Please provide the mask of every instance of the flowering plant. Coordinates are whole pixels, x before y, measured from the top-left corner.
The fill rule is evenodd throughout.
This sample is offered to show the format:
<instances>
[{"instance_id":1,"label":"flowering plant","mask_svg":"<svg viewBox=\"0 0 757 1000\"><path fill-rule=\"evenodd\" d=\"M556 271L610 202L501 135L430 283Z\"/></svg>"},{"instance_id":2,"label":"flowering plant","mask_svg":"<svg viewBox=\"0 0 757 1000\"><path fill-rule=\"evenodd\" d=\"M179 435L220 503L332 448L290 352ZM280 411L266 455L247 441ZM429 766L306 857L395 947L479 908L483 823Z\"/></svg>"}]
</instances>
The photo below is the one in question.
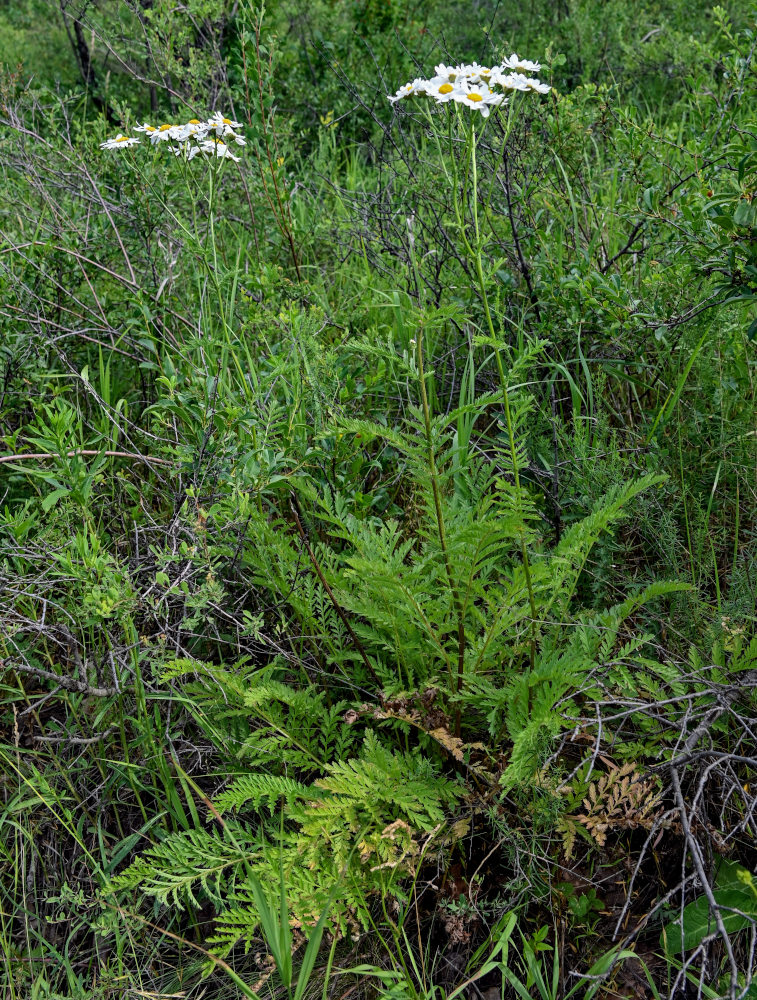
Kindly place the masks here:
<instances>
[{"instance_id":1,"label":"flowering plant","mask_svg":"<svg viewBox=\"0 0 757 1000\"><path fill-rule=\"evenodd\" d=\"M509 456L514 485L514 507L520 518L520 548L532 620L530 646L531 666L535 663L537 611L524 528L526 517L519 475L521 463L509 398L513 385L514 364L508 373L503 357L510 354L506 341L492 314L483 260L486 237L479 222L479 182L476 153L478 140L475 119L467 116L461 118L465 140L462 146L462 171L458 171L458 142L452 137L453 116L448 116L449 131L445 134L433 124L426 101L422 106L428 118L432 136L436 141L444 174L452 187L456 227L465 253L476 276L486 327L478 342L491 348L495 358L501 387ZM499 155L504 158L507 152L507 143L514 116L510 96L517 93L547 94L552 88L530 74L540 72L540 63L522 59L514 54L492 68L474 63L451 66L442 63L435 67L435 75L429 79L417 78L401 87L388 99L393 104L410 97L433 100L437 104L464 106L488 119L492 108L509 107ZM442 511L440 486L434 458L432 426L432 408L427 390L424 363L424 330L420 323L415 339L416 363L439 537L460 634L464 633L465 603L451 572ZM411 225L408 219L410 260L420 294L421 286ZM455 683L458 692L462 691L464 662L459 658ZM490 219L491 183L483 203L483 216ZM455 723L455 735L460 734L460 713L458 708ZM448 144L448 156L442 152L442 142ZM533 352L537 354L544 344L536 344Z\"/></svg>"},{"instance_id":2,"label":"flowering plant","mask_svg":"<svg viewBox=\"0 0 757 1000\"><path fill-rule=\"evenodd\" d=\"M550 86L527 74L540 72L540 63L521 59L514 53L495 67L480 66L477 62L449 66L443 63L435 66L435 75L429 79L417 78L399 88L394 96L387 97L393 103L411 96L429 97L439 104L453 102L478 110L484 119L489 115L492 107L498 107L507 103L509 93L520 91L544 94L550 91Z\"/></svg>"},{"instance_id":3,"label":"flowering plant","mask_svg":"<svg viewBox=\"0 0 757 1000\"><path fill-rule=\"evenodd\" d=\"M229 147L230 141L242 147L246 145L246 141L237 130L243 127L241 123L224 117L219 111L206 120L192 119L183 124L165 124L155 126L145 122L135 127L133 131L143 133L153 146L166 142L172 143L167 146L169 151L190 161L200 153L221 158L230 159L238 162L239 158L232 154ZM100 149L111 150L133 146L139 143L140 139L119 134L116 138L107 140L100 145Z\"/></svg>"},{"instance_id":4,"label":"flowering plant","mask_svg":"<svg viewBox=\"0 0 757 1000\"><path fill-rule=\"evenodd\" d=\"M223 379L231 357L235 357L231 348L235 334L230 321L238 285L238 271L236 267L228 267L219 252L216 237L220 183L226 160L240 161L231 151L232 144L242 147L248 144L239 131L244 125L216 111L203 121L194 118L184 123L154 125L146 122L136 125L132 131L143 135L144 139L121 134L100 144L101 149L111 151L135 146L144 141L168 151L177 157L189 199L178 203L190 207L191 217L185 218L178 206L171 203L164 191L154 185L148 171L135 161L131 163L141 177L143 184L160 203L164 212L171 218L198 262L204 267L214 296L215 308L205 312L206 328L199 330L194 345L198 371L207 366L206 343L213 338L213 330L218 329L218 340L222 345L218 379ZM198 156L211 161L199 185L188 164Z\"/></svg>"}]
</instances>

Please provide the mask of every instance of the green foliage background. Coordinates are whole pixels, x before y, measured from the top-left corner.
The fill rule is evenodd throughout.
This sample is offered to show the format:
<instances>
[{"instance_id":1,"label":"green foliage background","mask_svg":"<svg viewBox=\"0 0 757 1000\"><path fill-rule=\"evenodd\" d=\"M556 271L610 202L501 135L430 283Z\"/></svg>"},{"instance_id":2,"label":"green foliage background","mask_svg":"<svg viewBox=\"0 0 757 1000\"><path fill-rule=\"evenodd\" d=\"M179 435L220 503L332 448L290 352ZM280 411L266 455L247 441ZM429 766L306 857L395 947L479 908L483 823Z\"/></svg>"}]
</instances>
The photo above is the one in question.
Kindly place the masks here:
<instances>
[{"instance_id":1,"label":"green foliage background","mask_svg":"<svg viewBox=\"0 0 757 1000\"><path fill-rule=\"evenodd\" d=\"M677 0L421 4L370 0L251 3L26 0L0 4L0 589L0 954L7 997L232 996L305 988L396 997L453 996L471 976L509 996L569 996L579 974L601 967L609 997L640 967L652 996L683 996L687 980L732 997L750 984L752 913L717 924L726 875L748 901L754 862L754 632L757 573L754 337L757 333L757 10L751 2L716 7ZM489 336L482 296L455 217L454 156L444 163L426 119L385 96L440 61L495 61L513 52L542 61L552 94L525 105L508 137L493 117L476 151L487 234L482 273L498 331ZM245 123L241 163L208 177L141 146L136 166L98 143L143 121L183 121L219 109Z\"/></svg>"}]
</instances>

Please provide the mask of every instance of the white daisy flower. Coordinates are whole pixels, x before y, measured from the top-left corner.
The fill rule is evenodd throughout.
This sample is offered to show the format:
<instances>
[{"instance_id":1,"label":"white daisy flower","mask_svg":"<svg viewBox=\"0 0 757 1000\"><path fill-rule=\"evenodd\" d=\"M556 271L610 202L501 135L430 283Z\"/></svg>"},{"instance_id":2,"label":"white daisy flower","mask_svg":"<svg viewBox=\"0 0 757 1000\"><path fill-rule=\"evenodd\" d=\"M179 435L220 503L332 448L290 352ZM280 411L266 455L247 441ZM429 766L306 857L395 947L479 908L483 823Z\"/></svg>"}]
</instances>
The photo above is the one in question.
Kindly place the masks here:
<instances>
[{"instance_id":1,"label":"white daisy flower","mask_svg":"<svg viewBox=\"0 0 757 1000\"><path fill-rule=\"evenodd\" d=\"M545 94L551 91L551 86L546 84L535 78L529 78L527 82L528 84L528 89L540 94Z\"/></svg>"},{"instance_id":2,"label":"white daisy flower","mask_svg":"<svg viewBox=\"0 0 757 1000\"><path fill-rule=\"evenodd\" d=\"M417 78L411 82L407 83L398 89L395 96L388 96L388 100L392 103L409 96L424 92L423 89L427 81Z\"/></svg>"},{"instance_id":3,"label":"white daisy flower","mask_svg":"<svg viewBox=\"0 0 757 1000\"><path fill-rule=\"evenodd\" d=\"M449 79L447 75L438 75L429 80L423 82L423 92L434 99L438 103L445 103L453 99L455 91L457 88Z\"/></svg>"},{"instance_id":4,"label":"white daisy flower","mask_svg":"<svg viewBox=\"0 0 757 1000\"><path fill-rule=\"evenodd\" d=\"M133 131L138 132L144 132L149 136L157 131L156 127L144 122L143 124L134 127Z\"/></svg>"},{"instance_id":5,"label":"white daisy flower","mask_svg":"<svg viewBox=\"0 0 757 1000\"><path fill-rule=\"evenodd\" d=\"M492 81L492 85L496 85L506 91L517 91L526 92L528 89L528 78L521 74L510 73L506 74L498 73Z\"/></svg>"},{"instance_id":6,"label":"white daisy flower","mask_svg":"<svg viewBox=\"0 0 757 1000\"><path fill-rule=\"evenodd\" d=\"M139 139L118 134L115 139L110 139L100 144L100 148L105 150L118 149L135 145L139 143Z\"/></svg>"},{"instance_id":7,"label":"white daisy flower","mask_svg":"<svg viewBox=\"0 0 757 1000\"><path fill-rule=\"evenodd\" d=\"M516 54L512 54L508 59L503 60L501 65L503 70L513 70L522 73L538 73L542 67L539 63L519 58Z\"/></svg>"},{"instance_id":8,"label":"white daisy flower","mask_svg":"<svg viewBox=\"0 0 757 1000\"><path fill-rule=\"evenodd\" d=\"M191 139L198 141L204 140L207 136L208 130L207 124L195 119L193 119L185 124L173 127L169 131L169 136L176 142L183 143Z\"/></svg>"},{"instance_id":9,"label":"white daisy flower","mask_svg":"<svg viewBox=\"0 0 757 1000\"><path fill-rule=\"evenodd\" d=\"M487 84L492 71L489 67L481 66L476 62L474 62L465 67L465 75L470 83L476 83L483 82Z\"/></svg>"},{"instance_id":10,"label":"white daisy flower","mask_svg":"<svg viewBox=\"0 0 757 1000\"><path fill-rule=\"evenodd\" d=\"M184 125L175 125L165 132L168 140L184 144L192 136L192 132Z\"/></svg>"},{"instance_id":11,"label":"white daisy flower","mask_svg":"<svg viewBox=\"0 0 757 1000\"><path fill-rule=\"evenodd\" d=\"M536 78L530 78L521 73L511 73L506 75L498 74L494 77L492 82L499 86L504 90L516 90L522 92L526 92L531 91L543 94L551 90L550 86L542 83Z\"/></svg>"},{"instance_id":12,"label":"white daisy flower","mask_svg":"<svg viewBox=\"0 0 757 1000\"><path fill-rule=\"evenodd\" d=\"M169 139L180 144L184 144L194 137L194 133L185 125L173 127L168 133Z\"/></svg>"},{"instance_id":13,"label":"white daisy flower","mask_svg":"<svg viewBox=\"0 0 757 1000\"><path fill-rule=\"evenodd\" d=\"M209 155L213 155L219 158L227 158L239 163L239 157L234 156L230 151L227 145L219 139L209 139L202 142L199 147L199 151Z\"/></svg>"},{"instance_id":14,"label":"white daisy flower","mask_svg":"<svg viewBox=\"0 0 757 1000\"><path fill-rule=\"evenodd\" d=\"M222 137L231 135L235 136L235 129L244 128L243 123L237 122L223 116L220 112L216 112L206 122L208 131L215 132L216 137Z\"/></svg>"},{"instance_id":15,"label":"white daisy flower","mask_svg":"<svg viewBox=\"0 0 757 1000\"><path fill-rule=\"evenodd\" d=\"M167 124L163 124L149 133L150 140L153 145L163 141L176 140L176 131L181 127L175 125Z\"/></svg>"},{"instance_id":16,"label":"white daisy flower","mask_svg":"<svg viewBox=\"0 0 757 1000\"><path fill-rule=\"evenodd\" d=\"M449 82L454 83L459 75L460 69L459 67L451 67L443 63L435 66L435 72L436 76L446 78Z\"/></svg>"},{"instance_id":17,"label":"white daisy flower","mask_svg":"<svg viewBox=\"0 0 757 1000\"><path fill-rule=\"evenodd\" d=\"M491 107L501 105L505 100L504 95L495 93L485 84L472 84L456 91L453 97L456 103L460 103L480 112L483 118L488 117Z\"/></svg>"},{"instance_id":18,"label":"white daisy flower","mask_svg":"<svg viewBox=\"0 0 757 1000\"><path fill-rule=\"evenodd\" d=\"M225 117L219 112L214 112L208 120L208 125L224 125L236 129L242 128L244 127L243 123L234 121Z\"/></svg>"}]
</instances>

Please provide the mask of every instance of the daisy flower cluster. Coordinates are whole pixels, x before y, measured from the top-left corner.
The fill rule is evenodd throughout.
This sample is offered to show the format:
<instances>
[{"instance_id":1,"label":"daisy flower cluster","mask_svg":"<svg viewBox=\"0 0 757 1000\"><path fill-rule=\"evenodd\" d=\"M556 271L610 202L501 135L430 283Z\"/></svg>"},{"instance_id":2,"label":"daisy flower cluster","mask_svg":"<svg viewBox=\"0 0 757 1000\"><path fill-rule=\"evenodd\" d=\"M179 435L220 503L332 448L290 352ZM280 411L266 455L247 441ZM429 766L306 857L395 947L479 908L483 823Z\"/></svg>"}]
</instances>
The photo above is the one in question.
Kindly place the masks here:
<instances>
[{"instance_id":1,"label":"daisy flower cluster","mask_svg":"<svg viewBox=\"0 0 757 1000\"><path fill-rule=\"evenodd\" d=\"M435 67L435 75L429 79L418 78L399 88L395 95L387 98L393 103L408 97L429 97L439 104L453 102L478 110L483 118L488 117L492 108L506 104L508 100L508 94L517 91L544 94L550 91L551 87L530 74L538 73L541 68L539 63L522 59L514 54L494 67L481 66L477 63L448 66L442 63Z\"/></svg>"},{"instance_id":2,"label":"daisy flower cluster","mask_svg":"<svg viewBox=\"0 0 757 1000\"><path fill-rule=\"evenodd\" d=\"M239 161L239 157L233 155L230 148L231 143L241 146L246 145L246 141L238 131L243 125L223 116L219 111L203 122L194 118L184 124L164 124L156 126L144 122L132 130L142 134L155 146L165 142L169 151L190 161L196 156L200 154ZM101 149L109 150L126 148L141 143L139 138L118 134L115 139L110 139L100 145Z\"/></svg>"}]
</instances>

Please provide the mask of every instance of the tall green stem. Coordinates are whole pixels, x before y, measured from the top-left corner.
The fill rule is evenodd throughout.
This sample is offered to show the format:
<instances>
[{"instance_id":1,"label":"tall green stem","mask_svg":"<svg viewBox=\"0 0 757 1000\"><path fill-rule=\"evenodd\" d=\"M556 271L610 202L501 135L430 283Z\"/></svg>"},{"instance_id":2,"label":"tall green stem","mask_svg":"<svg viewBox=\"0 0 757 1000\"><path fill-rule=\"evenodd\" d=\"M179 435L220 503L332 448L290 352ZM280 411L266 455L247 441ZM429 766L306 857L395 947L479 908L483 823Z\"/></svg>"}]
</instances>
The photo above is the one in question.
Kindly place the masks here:
<instances>
[{"instance_id":1,"label":"tall green stem","mask_svg":"<svg viewBox=\"0 0 757 1000\"><path fill-rule=\"evenodd\" d=\"M465 618L464 606L453 574L446 537L446 533L442 508L431 422L431 414L426 385L423 344L423 323L421 317L416 338L416 355L429 468L439 541L443 557L445 570L457 620L457 678L451 678L458 693L462 690L464 671L465 637ZM410 256L419 296L422 288L414 252L414 239L411 231L410 236ZM455 711L455 735L459 738L461 729L461 713L458 705Z\"/></svg>"},{"instance_id":2,"label":"tall green stem","mask_svg":"<svg viewBox=\"0 0 757 1000\"><path fill-rule=\"evenodd\" d=\"M463 228L463 237L469 252L473 257L487 325L494 350L501 387L516 496L520 499L520 484L517 451L509 402L507 381L491 314L482 263L482 248L478 215L478 199L475 125L472 129L471 156L472 194L472 206L474 226L475 246L471 247ZM535 661L536 627L536 608L524 529L520 526L519 532L520 546L531 614L530 660L532 669Z\"/></svg>"},{"instance_id":3,"label":"tall green stem","mask_svg":"<svg viewBox=\"0 0 757 1000\"><path fill-rule=\"evenodd\" d=\"M448 550L434 450L429 402L425 382L425 373L423 361L423 327L421 322L416 339L417 362L430 476L435 509L440 547L442 551L447 578L457 619L457 639L458 649L456 687L458 694L462 689L464 670L465 637L463 604L453 574ZM460 707L455 709L455 735L459 738L461 729L461 718Z\"/></svg>"}]
</instances>

